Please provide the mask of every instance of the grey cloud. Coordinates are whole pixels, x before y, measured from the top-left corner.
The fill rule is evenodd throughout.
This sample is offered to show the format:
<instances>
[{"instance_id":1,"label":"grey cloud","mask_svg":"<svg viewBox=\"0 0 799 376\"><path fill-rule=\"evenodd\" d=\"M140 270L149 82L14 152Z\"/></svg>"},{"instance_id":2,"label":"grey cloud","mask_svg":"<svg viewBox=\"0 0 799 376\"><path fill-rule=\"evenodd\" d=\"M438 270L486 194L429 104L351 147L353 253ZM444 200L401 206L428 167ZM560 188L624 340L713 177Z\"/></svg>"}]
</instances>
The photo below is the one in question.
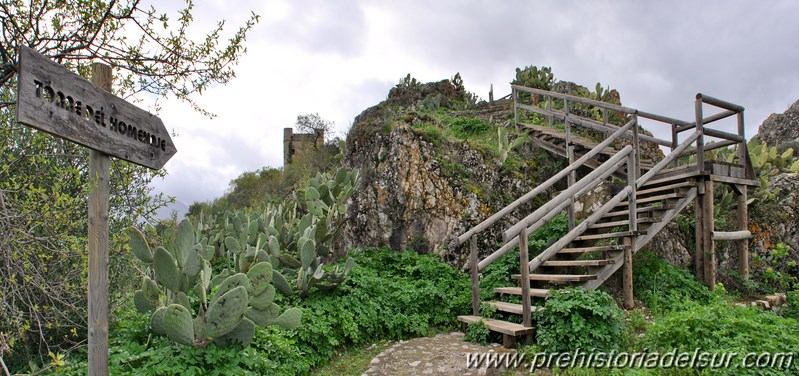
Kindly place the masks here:
<instances>
[{"instance_id":1,"label":"grey cloud","mask_svg":"<svg viewBox=\"0 0 799 376\"><path fill-rule=\"evenodd\" d=\"M289 1L289 12L287 17L277 22L267 25L263 30L263 36L276 42L297 45L313 51L340 54L344 56L358 55L361 51L366 33L366 24L363 12L357 1L352 0L334 1L322 1L303 0L299 1ZM271 9L267 6L264 11L268 13Z\"/></svg>"}]
</instances>

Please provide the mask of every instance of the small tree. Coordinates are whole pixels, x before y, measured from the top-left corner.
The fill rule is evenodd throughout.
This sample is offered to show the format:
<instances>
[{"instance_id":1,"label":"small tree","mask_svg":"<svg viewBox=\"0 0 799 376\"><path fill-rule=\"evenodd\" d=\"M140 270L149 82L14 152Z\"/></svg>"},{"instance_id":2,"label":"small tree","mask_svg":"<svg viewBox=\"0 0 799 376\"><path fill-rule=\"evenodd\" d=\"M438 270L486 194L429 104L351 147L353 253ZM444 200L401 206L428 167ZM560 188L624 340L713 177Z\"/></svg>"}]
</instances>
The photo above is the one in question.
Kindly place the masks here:
<instances>
[{"instance_id":1,"label":"small tree","mask_svg":"<svg viewBox=\"0 0 799 376\"><path fill-rule=\"evenodd\" d=\"M324 119L319 116L317 112L312 114L298 115L295 125L295 130L300 133L316 134L314 141L314 147L320 144L319 139L320 137L324 141L324 134L330 134L334 127L335 123Z\"/></svg>"}]
</instances>

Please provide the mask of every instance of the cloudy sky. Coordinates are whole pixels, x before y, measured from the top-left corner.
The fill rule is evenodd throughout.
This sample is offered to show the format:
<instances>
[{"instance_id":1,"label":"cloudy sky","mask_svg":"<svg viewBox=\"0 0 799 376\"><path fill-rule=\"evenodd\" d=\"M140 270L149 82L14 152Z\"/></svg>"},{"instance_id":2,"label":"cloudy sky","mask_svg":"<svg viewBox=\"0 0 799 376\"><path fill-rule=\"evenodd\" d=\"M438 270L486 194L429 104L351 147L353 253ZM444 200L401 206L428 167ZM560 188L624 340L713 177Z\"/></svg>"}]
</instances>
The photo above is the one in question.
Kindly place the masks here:
<instances>
[{"instance_id":1,"label":"cloudy sky","mask_svg":"<svg viewBox=\"0 0 799 376\"><path fill-rule=\"evenodd\" d=\"M298 114L315 113L336 123L336 130L343 135L359 112L385 99L389 89L408 73L423 82L442 80L460 71L467 89L486 99L492 82L498 97L509 93L516 66L551 66L557 79L572 81L591 87L597 82L620 91L624 106L692 121L694 95L700 92L746 106L747 138L755 134L758 126L770 113L781 113L799 97L799 1L530 1L404 0L400 1L306 0L230 1L205 0L196 5L195 20L207 29L219 19L225 19L231 27L245 21L251 10L263 17L246 41L248 52L237 68L237 78L229 84L205 92L198 102L219 116L211 120L193 112L188 105L167 99L160 114L166 125L179 135L174 139L178 152L166 166L169 176L153 184L156 190L174 196L185 205L222 196L230 181L243 172L282 164L282 128L292 126ZM651 129L665 139L668 133Z\"/></svg>"}]
</instances>

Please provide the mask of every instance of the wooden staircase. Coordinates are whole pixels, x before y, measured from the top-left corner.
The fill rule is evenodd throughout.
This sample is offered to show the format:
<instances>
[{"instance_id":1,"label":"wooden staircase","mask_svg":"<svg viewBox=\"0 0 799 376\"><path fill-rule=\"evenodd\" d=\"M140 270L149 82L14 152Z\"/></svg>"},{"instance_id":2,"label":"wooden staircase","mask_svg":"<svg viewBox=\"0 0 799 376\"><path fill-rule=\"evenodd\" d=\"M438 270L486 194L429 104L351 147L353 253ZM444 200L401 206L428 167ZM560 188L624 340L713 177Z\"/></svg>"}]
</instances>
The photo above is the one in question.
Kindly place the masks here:
<instances>
[{"instance_id":1,"label":"wooden staircase","mask_svg":"<svg viewBox=\"0 0 799 376\"><path fill-rule=\"evenodd\" d=\"M628 308L632 306L632 255L642 249L682 211L693 201L697 218L697 274L711 289L715 282L714 238L735 239L743 249L749 235L746 229L746 188L760 184L754 178L743 132L743 107L697 94L697 120L691 123L628 108L568 95L513 85L515 123L518 129L525 129L540 147L569 160L569 166L509 205L458 237L457 245L470 241L470 270L472 282L472 314L457 317L464 325L481 321L489 329L503 334L503 345L510 347L519 335L530 339L534 332L533 313L542 310L546 299L564 286L580 286L587 289L596 289L619 269L623 269L624 302ZM509 250L519 246L521 273L509 276L517 285L493 289L499 300L483 302L502 314L506 319L480 317L479 273ZM479 260L478 235L512 212L516 213L522 205L564 179L568 187L501 233L503 246ZM738 194L740 231L728 233L713 232L713 182L729 183ZM531 259L528 254L527 237L563 211L569 216L569 232ZM575 220L574 203L580 196L604 183L617 185L613 196L579 223ZM639 117L671 125L672 140L668 141L638 134ZM738 145L738 164L718 167L719 162L704 160L705 151L727 145ZM640 142L652 142L671 149L671 153L658 162L640 158ZM737 114L739 133L733 134L705 128L706 124ZM603 122L569 113L570 105L576 103L597 107L603 112ZM523 123L520 119L520 110L546 116L550 126ZM607 135L600 143L571 133L575 125ZM546 99L537 106L518 103L520 91ZM607 111L626 114L627 123L621 127L608 123ZM702 104L710 104L727 110L706 118L702 117ZM576 180L576 170L583 166L593 170ZM705 137L722 138L721 142L704 144ZM679 143L679 132L695 131ZM741 266L741 274L748 273L748 267ZM515 302L503 301L512 295ZM748 259L748 254L741 253L742 259ZM555 127L559 120L563 129ZM695 160L686 158L695 154Z\"/></svg>"}]
</instances>

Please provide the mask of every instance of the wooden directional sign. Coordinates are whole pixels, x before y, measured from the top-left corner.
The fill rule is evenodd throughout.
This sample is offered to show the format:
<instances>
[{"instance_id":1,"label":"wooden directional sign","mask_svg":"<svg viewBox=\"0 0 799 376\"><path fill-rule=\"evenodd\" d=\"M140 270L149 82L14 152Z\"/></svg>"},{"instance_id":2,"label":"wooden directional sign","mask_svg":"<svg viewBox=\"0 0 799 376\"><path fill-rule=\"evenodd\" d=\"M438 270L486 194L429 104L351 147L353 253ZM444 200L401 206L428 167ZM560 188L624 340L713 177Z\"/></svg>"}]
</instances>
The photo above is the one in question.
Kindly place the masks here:
<instances>
[{"instance_id":1,"label":"wooden directional sign","mask_svg":"<svg viewBox=\"0 0 799 376\"><path fill-rule=\"evenodd\" d=\"M160 169L176 153L176 149L162 121L157 117L94 85L85 79L27 47L21 47L19 52L17 106L17 118L18 122L107 154L153 169Z\"/></svg>"}]
</instances>

